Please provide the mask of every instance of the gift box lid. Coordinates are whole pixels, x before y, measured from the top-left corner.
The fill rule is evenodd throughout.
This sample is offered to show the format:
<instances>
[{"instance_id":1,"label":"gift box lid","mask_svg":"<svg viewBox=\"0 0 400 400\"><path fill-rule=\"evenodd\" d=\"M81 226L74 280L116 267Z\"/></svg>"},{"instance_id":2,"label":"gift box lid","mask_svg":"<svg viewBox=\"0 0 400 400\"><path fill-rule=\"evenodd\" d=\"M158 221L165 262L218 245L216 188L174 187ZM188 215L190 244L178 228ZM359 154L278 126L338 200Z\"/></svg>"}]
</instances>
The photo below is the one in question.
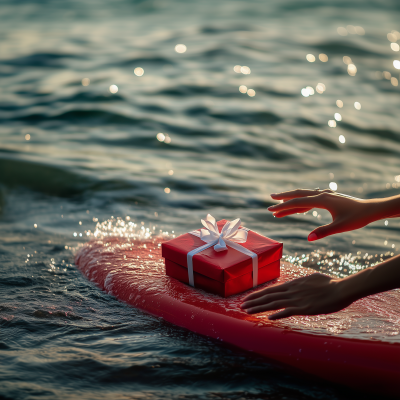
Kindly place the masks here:
<instances>
[{"instance_id":1,"label":"gift box lid","mask_svg":"<svg viewBox=\"0 0 400 400\"><path fill-rule=\"evenodd\" d=\"M247 273L252 272L252 258L232 248L227 245L228 251L216 252L212 246L193 256L193 270L199 273L221 282L225 282L231 279L238 277ZM282 256L282 243L275 241L248 229L247 242L239 244L258 255L258 265L259 269L274 261L279 260ZM166 242L162 243L162 256L186 268L187 268L187 253L206 244L200 238L188 233L186 233ZM219 220L217 224L219 232L228 220Z\"/></svg>"}]
</instances>

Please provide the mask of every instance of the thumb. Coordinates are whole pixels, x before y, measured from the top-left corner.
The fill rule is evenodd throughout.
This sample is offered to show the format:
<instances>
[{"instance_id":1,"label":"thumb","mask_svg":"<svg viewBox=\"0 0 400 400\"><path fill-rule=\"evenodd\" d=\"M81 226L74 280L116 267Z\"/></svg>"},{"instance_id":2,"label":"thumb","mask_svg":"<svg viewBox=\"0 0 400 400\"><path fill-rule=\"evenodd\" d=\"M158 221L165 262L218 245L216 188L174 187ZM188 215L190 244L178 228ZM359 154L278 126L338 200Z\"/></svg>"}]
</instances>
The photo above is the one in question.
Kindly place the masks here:
<instances>
[{"instance_id":1,"label":"thumb","mask_svg":"<svg viewBox=\"0 0 400 400\"><path fill-rule=\"evenodd\" d=\"M336 225L333 221L332 223L319 227L314 230L310 233L308 237L308 241L314 241L336 233Z\"/></svg>"}]
</instances>

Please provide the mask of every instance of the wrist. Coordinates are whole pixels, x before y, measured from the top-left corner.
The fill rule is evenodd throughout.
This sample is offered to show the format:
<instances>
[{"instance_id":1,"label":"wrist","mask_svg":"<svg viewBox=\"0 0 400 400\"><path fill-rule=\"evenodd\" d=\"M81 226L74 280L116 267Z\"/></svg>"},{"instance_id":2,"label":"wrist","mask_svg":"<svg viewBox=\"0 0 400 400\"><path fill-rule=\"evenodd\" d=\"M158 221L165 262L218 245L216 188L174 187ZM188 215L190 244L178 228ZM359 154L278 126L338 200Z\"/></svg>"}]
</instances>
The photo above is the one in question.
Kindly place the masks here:
<instances>
[{"instance_id":1,"label":"wrist","mask_svg":"<svg viewBox=\"0 0 400 400\"><path fill-rule=\"evenodd\" d=\"M396 215L400 214L400 199L399 195L394 197L378 199L365 200L366 204L371 217L373 221L389 218Z\"/></svg>"},{"instance_id":2,"label":"wrist","mask_svg":"<svg viewBox=\"0 0 400 400\"><path fill-rule=\"evenodd\" d=\"M343 308L346 307L355 301L364 296L360 289L359 285L355 281L356 275L355 275L340 279L332 279L335 290L337 301Z\"/></svg>"}]
</instances>

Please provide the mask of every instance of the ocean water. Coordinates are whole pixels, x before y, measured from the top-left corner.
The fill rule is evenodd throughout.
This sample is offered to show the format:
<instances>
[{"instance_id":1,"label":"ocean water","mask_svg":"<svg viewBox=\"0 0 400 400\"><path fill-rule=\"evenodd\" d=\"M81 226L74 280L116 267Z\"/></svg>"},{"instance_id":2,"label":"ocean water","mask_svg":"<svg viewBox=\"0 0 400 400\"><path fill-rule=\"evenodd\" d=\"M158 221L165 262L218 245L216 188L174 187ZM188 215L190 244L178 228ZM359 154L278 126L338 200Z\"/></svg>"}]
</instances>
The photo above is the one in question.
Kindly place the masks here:
<instances>
[{"instance_id":1,"label":"ocean water","mask_svg":"<svg viewBox=\"0 0 400 400\"><path fill-rule=\"evenodd\" d=\"M384 197L400 193L400 76L392 61L400 59L400 5L394 1L264 1L96 0L76 1L2 0L0 8L0 399L134 399L138 398L237 399L350 399L359 394L293 372L178 328L118 302L89 283L74 266L74 250L90 238L98 223L128 216L140 226L176 235L196 228L207 212L219 219L241 218L245 226L283 242L286 259L342 277L398 252L400 223L393 220L377 222L363 229L308 243L306 237L313 228L330 221L329 215L321 211L277 219L266 210L273 202L269 194L301 187L336 187L339 192L362 198ZM350 261L346 269L335 262L343 257ZM312 263L310 254L330 262Z\"/></svg>"}]
</instances>

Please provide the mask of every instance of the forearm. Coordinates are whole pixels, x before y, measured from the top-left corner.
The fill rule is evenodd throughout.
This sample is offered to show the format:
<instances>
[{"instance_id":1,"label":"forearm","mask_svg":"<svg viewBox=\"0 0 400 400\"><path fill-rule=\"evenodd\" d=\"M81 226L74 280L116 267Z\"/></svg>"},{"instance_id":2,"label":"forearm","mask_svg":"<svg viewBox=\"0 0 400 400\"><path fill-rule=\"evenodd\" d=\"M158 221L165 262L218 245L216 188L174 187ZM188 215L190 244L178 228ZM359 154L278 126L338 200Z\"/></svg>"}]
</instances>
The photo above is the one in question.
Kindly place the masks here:
<instances>
[{"instance_id":1,"label":"forearm","mask_svg":"<svg viewBox=\"0 0 400 400\"><path fill-rule=\"evenodd\" d=\"M400 195L379 199L367 200L371 206L372 215L374 216L374 220L378 220L388 218L394 218L400 216Z\"/></svg>"},{"instance_id":2,"label":"forearm","mask_svg":"<svg viewBox=\"0 0 400 400\"><path fill-rule=\"evenodd\" d=\"M400 255L388 260L378 265L366 269L358 273L343 279L336 281L339 295L340 297L345 298L352 302L366 296L397 288L400 288Z\"/></svg>"}]
</instances>

